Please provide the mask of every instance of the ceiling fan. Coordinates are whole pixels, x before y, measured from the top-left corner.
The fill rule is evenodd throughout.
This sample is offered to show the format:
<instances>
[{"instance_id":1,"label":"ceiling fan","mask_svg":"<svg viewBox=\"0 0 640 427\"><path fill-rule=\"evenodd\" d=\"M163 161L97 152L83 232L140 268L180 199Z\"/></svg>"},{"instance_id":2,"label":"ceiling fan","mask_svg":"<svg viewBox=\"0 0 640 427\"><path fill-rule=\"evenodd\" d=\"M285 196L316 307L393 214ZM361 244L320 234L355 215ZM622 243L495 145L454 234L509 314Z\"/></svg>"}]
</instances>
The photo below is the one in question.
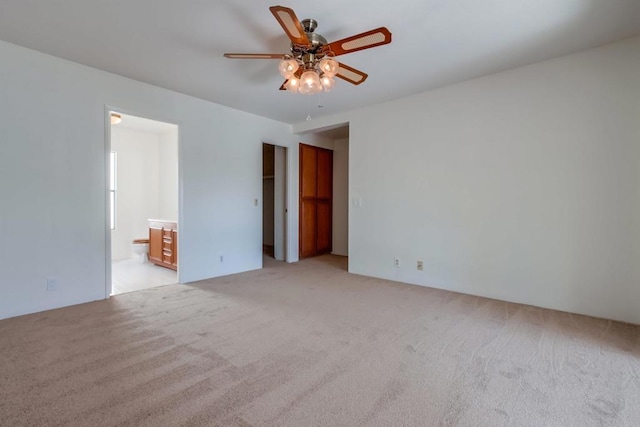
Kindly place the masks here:
<instances>
[{"instance_id":1,"label":"ceiling fan","mask_svg":"<svg viewBox=\"0 0 640 427\"><path fill-rule=\"evenodd\" d=\"M292 9L281 6L273 6L269 8L291 41L289 54L249 53L225 53L223 57L237 59L280 59L279 70L285 81L279 89L304 94L312 94L330 90L334 87L334 76L356 85L363 83L368 76L366 73L336 61L334 57L391 43L391 34L387 28L381 27L330 43L321 35L314 32L317 26L317 21L310 19L299 20Z\"/></svg>"}]
</instances>

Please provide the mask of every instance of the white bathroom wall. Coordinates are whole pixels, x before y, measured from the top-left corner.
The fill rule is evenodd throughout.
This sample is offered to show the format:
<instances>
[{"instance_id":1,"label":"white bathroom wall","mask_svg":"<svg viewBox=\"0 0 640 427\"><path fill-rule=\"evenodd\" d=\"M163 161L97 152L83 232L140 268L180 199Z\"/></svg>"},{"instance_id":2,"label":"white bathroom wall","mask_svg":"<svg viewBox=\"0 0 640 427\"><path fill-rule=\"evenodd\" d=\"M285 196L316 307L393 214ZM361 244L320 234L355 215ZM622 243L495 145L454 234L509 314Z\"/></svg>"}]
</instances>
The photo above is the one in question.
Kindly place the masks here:
<instances>
[{"instance_id":1,"label":"white bathroom wall","mask_svg":"<svg viewBox=\"0 0 640 427\"><path fill-rule=\"evenodd\" d=\"M332 144L320 137L291 135L291 126L77 64L0 41L0 133L2 140L0 144L0 222L2 273L0 284L0 318L7 317L105 298L108 254L106 177L108 156L105 140L108 108L180 125L179 172L181 183L179 252L180 256L180 281L187 282L259 268L262 264L261 159L263 141L290 147L288 164L289 194L288 248L290 261L298 260L298 157L297 144L301 141L312 144ZM58 290L51 292L45 291L48 278L57 280ZM220 254L225 255L223 264L217 261Z\"/></svg>"},{"instance_id":2,"label":"white bathroom wall","mask_svg":"<svg viewBox=\"0 0 640 427\"><path fill-rule=\"evenodd\" d=\"M179 130L177 127L175 130L163 133L159 135L159 175L158 179L159 183L159 210L157 215L158 219L178 220L178 204L179 194L178 186L179 182L178 171L178 134Z\"/></svg>"},{"instance_id":3,"label":"white bathroom wall","mask_svg":"<svg viewBox=\"0 0 640 427\"><path fill-rule=\"evenodd\" d=\"M111 237L112 259L118 260L132 257L130 245L134 238L148 238L148 218L155 218L159 216L160 210L161 194L165 189L161 191L160 176L160 162L162 146L159 135L131 130L114 125L111 128L111 151L117 152L116 229L111 231ZM177 193L174 198L177 205ZM177 157L172 160L177 164Z\"/></svg>"},{"instance_id":4,"label":"white bathroom wall","mask_svg":"<svg viewBox=\"0 0 640 427\"><path fill-rule=\"evenodd\" d=\"M348 233L349 195L348 191L349 187L349 139L334 140L333 165L333 200L332 253L337 255L348 256L349 252L348 245Z\"/></svg>"}]
</instances>

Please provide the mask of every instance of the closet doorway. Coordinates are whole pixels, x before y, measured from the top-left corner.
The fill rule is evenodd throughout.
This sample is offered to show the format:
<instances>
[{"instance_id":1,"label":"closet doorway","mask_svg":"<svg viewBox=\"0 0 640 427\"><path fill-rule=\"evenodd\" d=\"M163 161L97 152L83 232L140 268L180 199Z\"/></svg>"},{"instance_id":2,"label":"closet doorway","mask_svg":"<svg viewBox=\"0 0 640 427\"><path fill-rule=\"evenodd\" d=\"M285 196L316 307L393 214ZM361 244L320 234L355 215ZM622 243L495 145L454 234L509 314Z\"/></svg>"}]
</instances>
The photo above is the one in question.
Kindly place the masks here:
<instances>
[{"instance_id":1,"label":"closet doorway","mask_svg":"<svg viewBox=\"0 0 640 427\"><path fill-rule=\"evenodd\" d=\"M286 261L286 244L287 240L286 225L287 216L286 201L287 197L286 178L286 166L287 148L263 142L262 146L263 155L263 255L281 261Z\"/></svg>"}]
</instances>

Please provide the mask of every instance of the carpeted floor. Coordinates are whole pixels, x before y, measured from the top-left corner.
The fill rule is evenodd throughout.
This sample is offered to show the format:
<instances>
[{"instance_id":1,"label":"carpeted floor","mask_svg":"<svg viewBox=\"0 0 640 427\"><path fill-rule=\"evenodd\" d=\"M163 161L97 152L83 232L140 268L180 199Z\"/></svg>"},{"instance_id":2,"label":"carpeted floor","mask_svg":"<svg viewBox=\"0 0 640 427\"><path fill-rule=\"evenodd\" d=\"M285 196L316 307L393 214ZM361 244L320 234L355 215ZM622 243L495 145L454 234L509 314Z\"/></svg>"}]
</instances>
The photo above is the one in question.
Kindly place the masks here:
<instances>
[{"instance_id":1,"label":"carpeted floor","mask_svg":"<svg viewBox=\"0 0 640 427\"><path fill-rule=\"evenodd\" d=\"M325 256L290 265L268 260L265 269L187 285L172 285L119 295L108 300L0 321L0 424L9 426L32 425L104 425L339 426L456 425L475 426L526 425L581 426L620 425L637 426L640 422L640 328L636 326L347 274L345 258Z\"/></svg>"}]
</instances>

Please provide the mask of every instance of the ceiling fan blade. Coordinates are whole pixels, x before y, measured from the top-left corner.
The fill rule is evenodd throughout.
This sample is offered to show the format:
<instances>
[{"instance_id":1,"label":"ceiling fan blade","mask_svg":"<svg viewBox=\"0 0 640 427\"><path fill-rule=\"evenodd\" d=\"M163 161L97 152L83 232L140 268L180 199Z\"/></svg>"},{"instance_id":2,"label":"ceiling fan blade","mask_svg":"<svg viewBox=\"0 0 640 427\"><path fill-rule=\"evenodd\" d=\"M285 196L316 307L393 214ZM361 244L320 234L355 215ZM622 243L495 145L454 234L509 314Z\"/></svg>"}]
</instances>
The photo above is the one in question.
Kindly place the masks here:
<instances>
[{"instance_id":1,"label":"ceiling fan blade","mask_svg":"<svg viewBox=\"0 0 640 427\"><path fill-rule=\"evenodd\" d=\"M336 56L370 48L390 43L392 39L391 34L388 29L384 27L380 27L369 31L333 42L329 44L324 49L331 52Z\"/></svg>"},{"instance_id":2,"label":"ceiling fan blade","mask_svg":"<svg viewBox=\"0 0 640 427\"><path fill-rule=\"evenodd\" d=\"M299 20L292 9L281 6L271 6L270 10L282 27L287 35L294 44L305 46L309 46L311 45Z\"/></svg>"},{"instance_id":3,"label":"ceiling fan blade","mask_svg":"<svg viewBox=\"0 0 640 427\"><path fill-rule=\"evenodd\" d=\"M289 80L285 80L280 87L279 90L284 91L286 90L285 85L288 81Z\"/></svg>"},{"instance_id":4,"label":"ceiling fan blade","mask_svg":"<svg viewBox=\"0 0 640 427\"><path fill-rule=\"evenodd\" d=\"M358 85L364 82L367 78L368 74L356 69L341 63L339 63L339 67L336 76L346 81L355 85Z\"/></svg>"},{"instance_id":5,"label":"ceiling fan blade","mask_svg":"<svg viewBox=\"0 0 640 427\"><path fill-rule=\"evenodd\" d=\"M240 53L225 53L224 56L225 58L238 59L280 59L284 58L285 54L262 54Z\"/></svg>"}]
</instances>

